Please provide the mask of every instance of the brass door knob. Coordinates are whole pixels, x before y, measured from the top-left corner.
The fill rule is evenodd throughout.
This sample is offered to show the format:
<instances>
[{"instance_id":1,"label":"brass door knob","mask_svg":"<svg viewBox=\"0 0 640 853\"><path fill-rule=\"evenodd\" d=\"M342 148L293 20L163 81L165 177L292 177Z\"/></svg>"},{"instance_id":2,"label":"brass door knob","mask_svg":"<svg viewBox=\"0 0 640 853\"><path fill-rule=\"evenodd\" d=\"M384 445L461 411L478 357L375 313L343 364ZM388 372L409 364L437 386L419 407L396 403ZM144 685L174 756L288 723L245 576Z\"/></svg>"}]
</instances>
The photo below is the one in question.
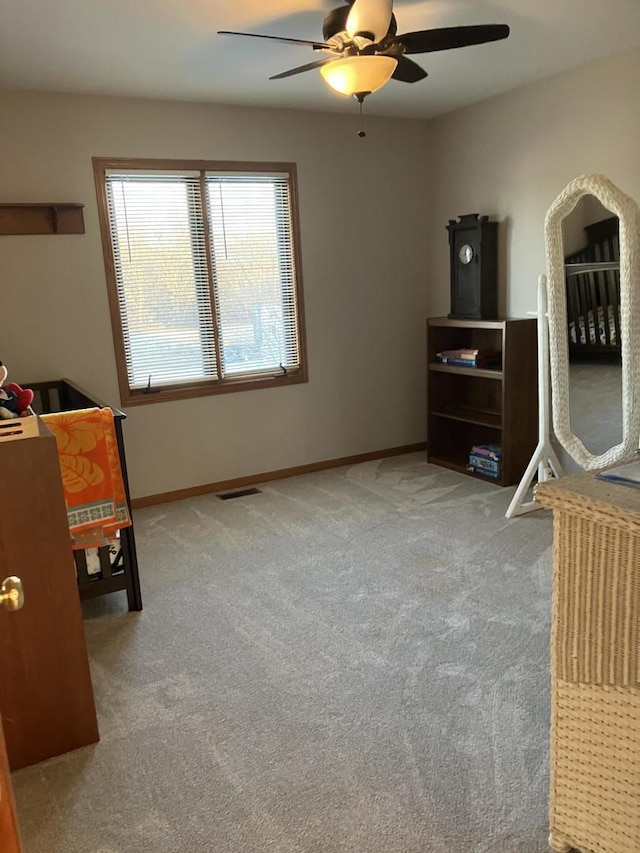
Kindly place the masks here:
<instances>
[{"instance_id":1,"label":"brass door knob","mask_svg":"<svg viewBox=\"0 0 640 853\"><path fill-rule=\"evenodd\" d=\"M20 610L24 604L24 592L22 582L20 578L13 576L6 578L0 587L0 605L4 605L7 610L12 611Z\"/></svg>"}]
</instances>

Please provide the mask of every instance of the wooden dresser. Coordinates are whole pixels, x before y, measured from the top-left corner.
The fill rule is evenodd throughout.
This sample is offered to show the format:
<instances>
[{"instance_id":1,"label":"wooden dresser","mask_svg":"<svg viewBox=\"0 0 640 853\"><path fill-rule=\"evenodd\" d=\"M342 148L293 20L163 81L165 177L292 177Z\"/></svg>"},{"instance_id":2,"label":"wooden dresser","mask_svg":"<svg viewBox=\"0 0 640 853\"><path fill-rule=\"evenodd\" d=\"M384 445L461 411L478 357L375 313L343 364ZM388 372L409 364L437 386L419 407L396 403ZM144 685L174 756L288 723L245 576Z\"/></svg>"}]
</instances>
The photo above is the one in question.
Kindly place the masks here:
<instances>
[{"instance_id":1,"label":"wooden dresser","mask_svg":"<svg viewBox=\"0 0 640 853\"><path fill-rule=\"evenodd\" d=\"M536 501L554 512L554 570L553 581L551 774L550 819L552 849L561 853L574 849L583 853L638 853L640 849L640 490L599 481L591 472L543 483L536 489Z\"/></svg>"},{"instance_id":2,"label":"wooden dresser","mask_svg":"<svg viewBox=\"0 0 640 853\"><path fill-rule=\"evenodd\" d=\"M0 715L3 721L10 767L14 770L97 741L98 733L95 708L55 439L41 422L38 437L0 442L0 465L5 493L0 520L0 583L8 576L18 576L23 583L25 603L23 609L13 612L0 605Z\"/></svg>"}]
</instances>

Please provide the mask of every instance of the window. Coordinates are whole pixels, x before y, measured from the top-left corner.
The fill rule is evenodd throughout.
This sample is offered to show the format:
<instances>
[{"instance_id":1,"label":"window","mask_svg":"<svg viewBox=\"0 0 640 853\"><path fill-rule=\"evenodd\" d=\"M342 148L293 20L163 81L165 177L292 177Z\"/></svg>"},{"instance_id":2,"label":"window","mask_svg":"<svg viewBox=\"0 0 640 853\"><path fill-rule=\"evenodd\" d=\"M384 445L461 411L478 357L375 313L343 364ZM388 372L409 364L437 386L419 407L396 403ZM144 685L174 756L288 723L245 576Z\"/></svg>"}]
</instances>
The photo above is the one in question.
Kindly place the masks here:
<instances>
[{"instance_id":1,"label":"window","mask_svg":"<svg viewBox=\"0 0 640 853\"><path fill-rule=\"evenodd\" d=\"M250 164L168 161L93 159L122 403L133 404L306 381L302 296L298 237L296 173L294 164Z\"/></svg>"}]
</instances>

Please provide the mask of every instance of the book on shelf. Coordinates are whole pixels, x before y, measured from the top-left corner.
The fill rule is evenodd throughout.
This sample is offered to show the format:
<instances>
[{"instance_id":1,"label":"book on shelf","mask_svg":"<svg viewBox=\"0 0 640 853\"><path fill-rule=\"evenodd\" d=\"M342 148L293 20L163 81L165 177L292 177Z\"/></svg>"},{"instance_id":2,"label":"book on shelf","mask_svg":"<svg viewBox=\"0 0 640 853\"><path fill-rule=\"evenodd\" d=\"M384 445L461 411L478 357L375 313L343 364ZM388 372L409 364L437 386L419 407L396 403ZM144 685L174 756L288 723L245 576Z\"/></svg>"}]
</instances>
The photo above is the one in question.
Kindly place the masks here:
<instances>
[{"instance_id":1,"label":"book on shelf","mask_svg":"<svg viewBox=\"0 0 640 853\"><path fill-rule=\"evenodd\" d=\"M478 359L474 360L464 359L442 356L439 353L436 357L438 363L453 366L476 368L499 368L499 356L493 359L489 358Z\"/></svg>"},{"instance_id":2,"label":"book on shelf","mask_svg":"<svg viewBox=\"0 0 640 853\"><path fill-rule=\"evenodd\" d=\"M640 488L640 461L633 461L604 471L598 472L595 476L599 479L616 484Z\"/></svg>"},{"instance_id":3,"label":"book on shelf","mask_svg":"<svg viewBox=\"0 0 640 853\"><path fill-rule=\"evenodd\" d=\"M495 479L501 478L501 463L482 457L478 457L470 455L467 469L471 472L476 473Z\"/></svg>"},{"instance_id":4,"label":"book on shelf","mask_svg":"<svg viewBox=\"0 0 640 853\"><path fill-rule=\"evenodd\" d=\"M437 362L454 366L475 367L498 367L500 362L500 353L494 350L482 349L453 349L440 351L436 355Z\"/></svg>"},{"instance_id":5,"label":"book on shelf","mask_svg":"<svg viewBox=\"0 0 640 853\"><path fill-rule=\"evenodd\" d=\"M481 351L478 349L468 349L454 349L444 350L437 354L440 357L468 360L477 360Z\"/></svg>"},{"instance_id":6,"label":"book on shelf","mask_svg":"<svg viewBox=\"0 0 640 853\"><path fill-rule=\"evenodd\" d=\"M456 366L477 367L477 361L458 358L450 356L445 356L439 353L436 357L437 362L442 364L446 364Z\"/></svg>"},{"instance_id":7,"label":"book on shelf","mask_svg":"<svg viewBox=\"0 0 640 853\"><path fill-rule=\"evenodd\" d=\"M496 461L500 461L502 458L502 449L500 445L490 444L485 445L474 445L471 449L470 453L475 456L482 457Z\"/></svg>"},{"instance_id":8,"label":"book on shelf","mask_svg":"<svg viewBox=\"0 0 640 853\"><path fill-rule=\"evenodd\" d=\"M493 444L481 444L472 446L469 456L469 459L467 467L470 472L477 473L495 479L499 479L502 474L502 449L500 445Z\"/></svg>"}]
</instances>

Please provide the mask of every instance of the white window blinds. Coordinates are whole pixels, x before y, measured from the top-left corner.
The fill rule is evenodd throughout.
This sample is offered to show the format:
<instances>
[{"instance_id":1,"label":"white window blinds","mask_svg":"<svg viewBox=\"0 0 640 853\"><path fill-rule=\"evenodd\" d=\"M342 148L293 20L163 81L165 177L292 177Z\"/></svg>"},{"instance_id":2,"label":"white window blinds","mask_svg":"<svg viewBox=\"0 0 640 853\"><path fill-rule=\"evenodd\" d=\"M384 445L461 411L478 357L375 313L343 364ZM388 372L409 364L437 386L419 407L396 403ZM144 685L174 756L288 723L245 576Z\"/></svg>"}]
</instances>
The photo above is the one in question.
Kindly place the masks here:
<instances>
[{"instance_id":1,"label":"white window blinds","mask_svg":"<svg viewBox=\"0 0 640 853\"><path fill-rule=\"evenodd\" d=\"M208 174L206 180L210 219L211 243L224 368L227 374L275 370L281 366L288 369L297 367L299 358L297 336L295 332L295 275L288 180L287 176L269 177L226 176Z\"/></svg>"},{"instance_id":2,"label":"white window blinds","mask_svg":"<svg viewBox=\"0 0 640 853\"><path fill-rule=\"evenodd\" d=\"M140 170L107 171L106 191L117 294L129 387L133 390L256 376L285 375L300 368L296 275L289 175L204 172L155 172Z\"/></svg>"}]
</instances>

